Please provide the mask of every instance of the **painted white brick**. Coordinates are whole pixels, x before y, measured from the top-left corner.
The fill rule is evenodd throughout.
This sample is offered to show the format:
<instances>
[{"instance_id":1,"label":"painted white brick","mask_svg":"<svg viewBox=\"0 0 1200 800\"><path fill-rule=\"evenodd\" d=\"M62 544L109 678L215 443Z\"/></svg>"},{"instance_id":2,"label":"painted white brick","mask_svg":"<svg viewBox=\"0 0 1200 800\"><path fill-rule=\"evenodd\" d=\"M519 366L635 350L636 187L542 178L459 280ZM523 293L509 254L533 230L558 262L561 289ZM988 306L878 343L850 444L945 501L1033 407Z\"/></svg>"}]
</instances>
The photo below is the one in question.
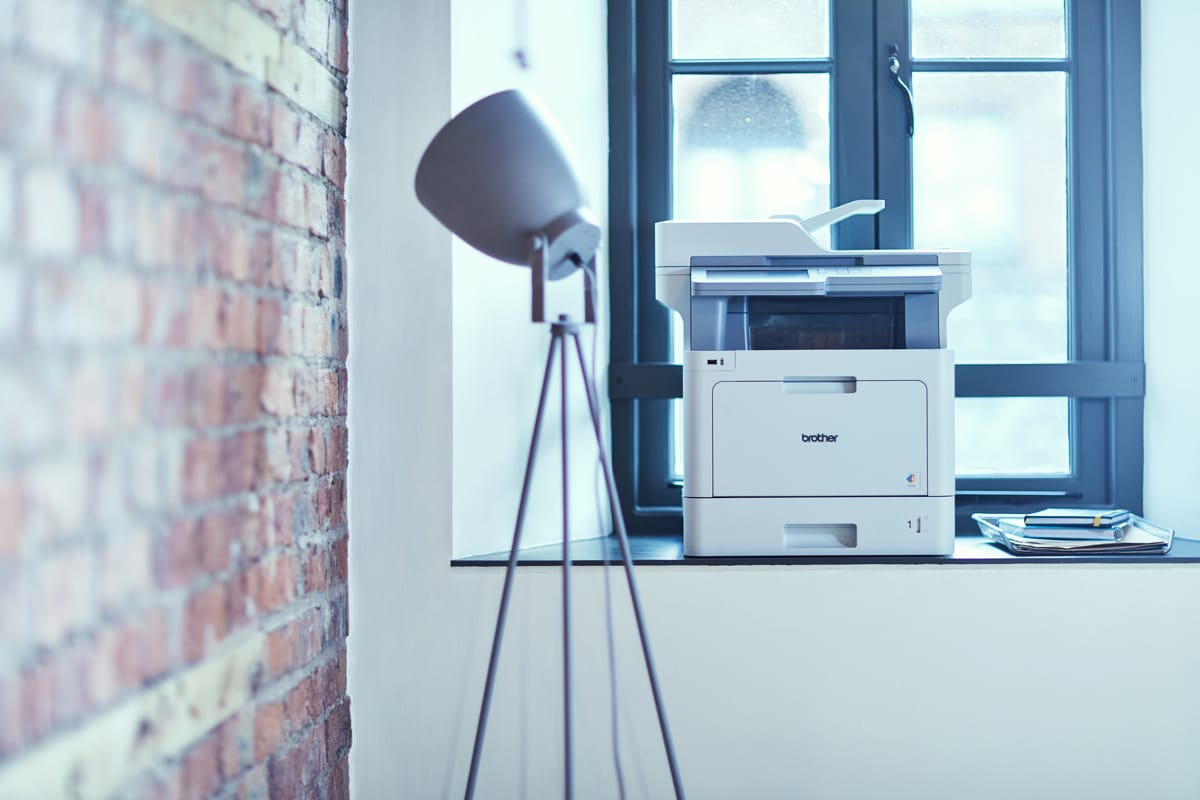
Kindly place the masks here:
<instances>
[{"instance_id":1,"label":"painted white brick","mask_svg":"<svg viewBox=\"0 0 1200 800\"><path fill-rule=\"evenodd\" d=\"M12 240L15 206L13 197L15 191L13 162L7 154L0 154L0 253L10 247Z\"/></svg>"},{"instance_id":2,"label":"painted white brick","mask_svg":"<svg viewBox=\"0 0 1200 800\"><path fill-rule=\"evenodd\" d=\"M299 33L310 49L322 54L326 51L329 27L329 18L332 12L328 0L305 0L303 16Z\"/></svg>"},{"instance_id":3,"label":"painted white brick","mask_svg":"<svg viewBox=\"0 0 1200 800\"><path fill-rule=\"evenodd\" d=\"M74 65L84 63L88 60L84 45L84 8L78 0L38 0L23 4L25 25L23 31L25 43L34 54L63 64Z\"/></svg>"},{"instance_id":4,"label":"painted white brick","mask_svg":"<svg viewBox=\"0 0 1200 800\"><path fill-rule=\"evenodd\" d=\"M86 464L82 456L64 456L41 462L27 472L27 488L32 509L52 530L65 535L81 529L86 519L88 488L88 473Z\"/></svg>"},{"instance_id":5,"label":"painted white brick","mask_svg":"<svg viewBox=\"0 0 1200 800\"><path fill-rule=\"evenodd\" d=\"M66 171L51 167L33 167L26 172L22 181L21 204L26 250L29 255L36 257L65 257L74 254L77 248L79 207L77 194Z\"/></svg>"},{"instance_id":6,"label":"painted white brick","mask_svg":"<svg viewBox=\"0 0 1200 800\"><path fill-rule=\"evenodd\" d=\"M22 302L22 278L21 273L10 265L0 264L0 348L17 340L21 326Z\"/></svg>"},{"instance_id":7,"label":"painted white brick","mask_svg":"<svg viewBox=\"0 0 1200 800\"><path fill-rule=\"evenodd\" d=\"M0 358L0 433L0 441L5 445L0 450L0 461L9 456L47 445L56 439L61 427L61 400L64 383L62 366L40 361L18 364L15 359Z\"/></svg>"},{"instance_id":8,"label":"painted white brick","mask_svg":"<svg viewBox=\"0 0 1200 800\"><path fill-rule=\"evenodd\" d=\"M165 680L79 726L39 745L33 750L0 763L0 797L50 796L55 797L105 798L113 796L127 780L167 758L179 755L184 749L251 700L254 673L260 668L265 636L256 632L243 642L185 672Z\"/></svg>"}]
</instances>

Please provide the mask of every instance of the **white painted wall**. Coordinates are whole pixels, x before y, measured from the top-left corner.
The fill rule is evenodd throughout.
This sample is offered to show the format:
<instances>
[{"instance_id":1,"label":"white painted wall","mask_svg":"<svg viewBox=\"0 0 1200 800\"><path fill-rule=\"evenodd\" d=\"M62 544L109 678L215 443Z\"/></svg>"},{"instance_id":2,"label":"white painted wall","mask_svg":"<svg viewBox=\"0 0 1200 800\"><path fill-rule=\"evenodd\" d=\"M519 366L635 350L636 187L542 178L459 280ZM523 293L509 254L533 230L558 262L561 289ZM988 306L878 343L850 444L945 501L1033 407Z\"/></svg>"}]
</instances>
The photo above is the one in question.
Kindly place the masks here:
<instances>
[{"instance_id":1,"label":"white painted wall","mask_svg":"<svg viewBox=\"0 0 1200 800\"><path fill-rule=\"evenodd\" d=\"M1192 634L1200 611L1200 568L1183 566L659 567L639 570L640 584L686 787L692 798L1194 798L1200 795L1200 641ZM465 519L507 535L516 493L460 462L486 449L508 464L519 463L526 433L505 428L529 425L525 373L502 402L527 416L474 426L467 412L490 407L460 396L472 370L488 368L468 345L461 311L504 291L515 304L522 272L466 260L411 195L412 174L423 146L452 111L501 82L508 48L485 41L509 39L510 27L482 0L355 0L351 23L350 238L351 392L351 585L350 688L354 720L351 779L356 798L457 796L462 792L502 573L496 569L450 569L451 536L470 536ZM553 797L562 793L556 570L528 567L520 575L486 750L480 797ZM581 797L612 797L599 570L577 570L577 791ZM669 788L624 599L620 600L618 635L625 766L630 797L664 797ZM572 3L569 44L589 40L572 67L537 73L577 143L587 141L590 108L575 110L566 103L568 81L603 79L603 0ZM587 175L603 174L605 155L594 143L580 147ZM504 344L528 330L516 314L502 325ZM527 1L534 16L559 13L551 0ZM520 350L540 362L541 343L524 340ZM1188 50L1178 49L1173 62L1186 75Z\"/></svg>"},{"instance_id":2,"label":"white painted wall","mask_svg":"<svg viewBox=\"0 0 1200 800\"><path fill-rule=\"evenodd\" d=\"M1200 411L1200 336L1190 321L1195 318L1194 299L1200 295L1200 261L1196 254L1196 201L1200 178L1200 155L1196 133L1200 128L1200 108L1194 91L1181 90L1192 67L1188 57L1196 48L1188 33L1200 27L1200 5L1190 0L1142 0L1142 112L1143 116L1145 333L1147 384L1145 407L1145 459L1144 502L1146 516L1200 538Z\"/></svg>"},{"instance_id":3,"label":"white painted wall","mask_svg":"<svg viewBox=\"0 0 1200 800\"><path fill-rule=\"evenodd\" d=\"M454 382L453 535L455 556L495 552L509 549L549 339L548 327L530 323L530 272L487 258L456 238L453 244L453 367ZM554 114L575 151L577 167L596 215L607 219L607 107L605 3L600 1L562 3L549 0L472 1L451 3L451 106L453 113L493 92L515 87L533 91ZM597 515L597 452L581 383L573 356L568 365L572 375L568 436L572 492L570 531L575 538L592 538L608 531L607 517ZM551 409L543 428L537 476L527 514L523 542L534 545L561 539L560 436L558 384L551 389ZM565 313L582 317L582 273L550 286L548 316ZM607 333L590 327L583 333L585 346L596 340L596 365L606 364ZM526 53L528 69L522 70L513 54L519 46ZM600 257L600 287L607 287L603 251Z\"/></svg>"}]
</instances>

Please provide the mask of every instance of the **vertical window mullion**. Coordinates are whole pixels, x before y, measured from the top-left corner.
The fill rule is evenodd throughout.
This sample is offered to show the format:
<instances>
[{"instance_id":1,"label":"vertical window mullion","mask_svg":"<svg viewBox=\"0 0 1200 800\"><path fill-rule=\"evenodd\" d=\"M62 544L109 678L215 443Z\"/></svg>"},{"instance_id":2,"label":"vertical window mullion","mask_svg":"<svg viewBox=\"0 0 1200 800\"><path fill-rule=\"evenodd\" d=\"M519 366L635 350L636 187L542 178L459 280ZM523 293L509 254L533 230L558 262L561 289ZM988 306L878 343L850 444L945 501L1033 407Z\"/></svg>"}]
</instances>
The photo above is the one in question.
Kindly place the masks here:
<instances>
[{"instance_id":1,"label":"vertical window mullion","mask_svg":"<svg viewBox=\"0 0 1200 800\"><path fill-rule=\"evenodd\" d=\"M875 14L870 3L833 0L831 10L833 69L831 79L831 161L833 168L833 205L860 199L880 198L876 184L876 73L872 49ZM856 217L837 224L832 231L834 246L840 249L872 249L878 247L876 231L877 221L874 217Z\"/></svg>"},{"instance_id":2,"label":"vertical window mullion","mask_svg":"<svg viewBox=\"0 0 1200 800\"><path fill-rule=\"evenodd\" d=\"M910 14L909 3L892 0L875 0L874 50L869 61L874 79L876 152L875 162L877 197L886 201L886 209L877 216L877 246L883 248L911 248L913 240L912 181L912 139L907 134L907 121L904 100L891 84L886 57L890 45L896 44L901 58L901 77L911 87Z\"/></svg>"}]
</instances>

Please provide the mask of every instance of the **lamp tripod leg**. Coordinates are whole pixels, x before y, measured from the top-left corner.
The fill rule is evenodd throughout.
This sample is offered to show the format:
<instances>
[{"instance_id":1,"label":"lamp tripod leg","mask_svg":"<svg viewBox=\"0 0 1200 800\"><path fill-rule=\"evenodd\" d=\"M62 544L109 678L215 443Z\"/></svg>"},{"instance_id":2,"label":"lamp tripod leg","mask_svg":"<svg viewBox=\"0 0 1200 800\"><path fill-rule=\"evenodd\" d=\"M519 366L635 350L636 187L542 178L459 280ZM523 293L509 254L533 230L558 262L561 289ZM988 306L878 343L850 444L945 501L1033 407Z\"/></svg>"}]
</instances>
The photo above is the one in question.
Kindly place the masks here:
<instances>
[{"instance_id":1,"label":"lamp tripod leg","mask_svg":"<svg viewBox=\"0 0 1200 800\"><path fill-rule=\"evenodd\" d=\"M485 684L464 797L468 800L473 799L484 736L488 717L499 653L503 637L513 581L519 557L520 541L535 459L538 446L550 380L556 349L564 345L556 335L550 342L535 421L533 429L520 499L492 644Z\"/></svg>"},{"instance_id":2,"label":"lamp tripod leg","mask_svg":"<svg viewBox=\"0 0 1200 800\"><path fill-rule=\"evenodd\" d=\"M643 619L640 602L634 577L632 560L620 501L616 491L615 481L605 447L593 381L586 364L577 331L572 333L575 352L584 380L585 390L613 518L614 528L618 538L632 606L662 736L675 796L680 800L684 797L681 781Z\"/></svg>"},{"instance_id":3,"label":"lamp tripod leg","mask_svg":"<svg viewBox=\"0 0 1200 800\"><path fill-rule=\"evenodd\" d=\"M568 473L567 349L563 340L564 335L560 326L553 326L553 338L562 345L559 349L560 360L561 426L562 528L562 613L564 720L564 797L568 800L572 797L572 717L570 619L570 574L571 570L568 497L569 488Z\"/></svg>"}]
</instances>

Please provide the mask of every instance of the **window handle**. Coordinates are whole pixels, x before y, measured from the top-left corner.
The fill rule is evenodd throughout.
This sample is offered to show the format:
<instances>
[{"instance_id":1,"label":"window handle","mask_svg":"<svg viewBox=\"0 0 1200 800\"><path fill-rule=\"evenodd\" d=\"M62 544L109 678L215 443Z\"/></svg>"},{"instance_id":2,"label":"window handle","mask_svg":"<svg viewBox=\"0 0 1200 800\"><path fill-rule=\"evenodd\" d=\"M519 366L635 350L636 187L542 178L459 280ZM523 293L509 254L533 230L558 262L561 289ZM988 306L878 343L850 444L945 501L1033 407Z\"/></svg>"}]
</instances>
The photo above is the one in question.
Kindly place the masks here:
<instances>
[{"instance_id":1,"label":"window handle","mask_svg":"<svg viewBox=\"0 0 1200 800\"><path fill-rule=\"evenodd\" d=\"M907 131L910 138L914 135L914 108L912 91L899 74L901 65L897 44L889 44L888 55L888 67L893 83L903 94L905 103L907 124Z\"/></svg>"}]
</instances>

